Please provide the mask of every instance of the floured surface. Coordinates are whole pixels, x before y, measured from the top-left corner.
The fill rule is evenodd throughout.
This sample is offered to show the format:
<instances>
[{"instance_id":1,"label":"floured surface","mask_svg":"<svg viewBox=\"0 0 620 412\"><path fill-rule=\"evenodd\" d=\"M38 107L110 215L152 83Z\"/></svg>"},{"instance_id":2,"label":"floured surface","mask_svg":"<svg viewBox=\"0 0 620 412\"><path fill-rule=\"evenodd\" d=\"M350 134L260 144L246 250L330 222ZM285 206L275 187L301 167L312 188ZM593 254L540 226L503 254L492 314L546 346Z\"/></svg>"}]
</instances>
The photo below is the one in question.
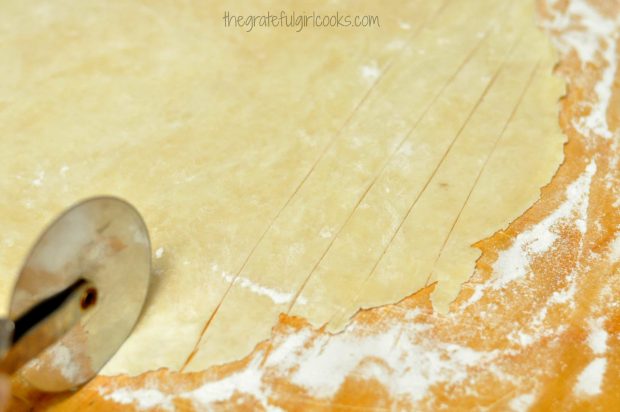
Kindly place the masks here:
<instances>
[{"instance_id":1,"label":"floured surface","mask_svg":"<svg viewBox=\"0 0 620 412\"><path fill-rule=\"evenodd\" d=\"M506 226L539 199L539 188L549 181L563 158L556 103L564 88L550 73L555 59L544 35L535 27L531 2L472 1L417 2L407 5L342 4L334 8L311 2L302 7L324 13L343 9L381 16L381 29L310 29L297 33L283 29L256 29L251 33L222 27L222 12L245 14L265 12L266 4L186 3L182 4L118 2L6 3L0 21L2 63L7 74L0 82L0 134L2 141L0 168L1 269L13 274L38 231L61 209L80 198L103 193L125 197L142 212L152 234L155 284L139 326L103 373L137 373L161 367L191 371L244 356L269 335L281 312L303 316L315 325L329 322L329 329L340 329L359 307L391 303L436 281L432 301L443 312L472 273L479 252L469 245ZM5 296L12 281L6 275L3 282Z\"/></svg>"},{"instance_id":2,"label":"floured surface","mask_svg":"<svg viewBox=\"0 0 620 412\"><path fill-rule=\"evenodd\" d=\"M256 29L252 34L222 26L223 11L242 14L266 12L264 4L189 3L183 5L161 2L145 5L121 1L106 3L6 3L0 21L6 75L0 86L2 249L0 264L4 273L14 273L35 236L52 216L77 199L104 193L125 197L143 213L153 239L155 284L138 327L103 373L137 373L161 367L191 371L242 357L268 335L281 312L304 316L311 322L339 330L358 308L394 302L437 280L432 302L443 312L472 273L479 252L470 245L502 228L531 206L562 160L563 137L557 125L557 101L564 88L550 73L555 60L543 34L535 26L530 2L489 2L415 2L409 5L341 4L338 10L380 15L382 28L305 30L298 34L284 29ZM326 13L337 10L309 2L304 7ZM6 296L11 280L7 275L2 285Z\"/></svg>"}]
</instances>

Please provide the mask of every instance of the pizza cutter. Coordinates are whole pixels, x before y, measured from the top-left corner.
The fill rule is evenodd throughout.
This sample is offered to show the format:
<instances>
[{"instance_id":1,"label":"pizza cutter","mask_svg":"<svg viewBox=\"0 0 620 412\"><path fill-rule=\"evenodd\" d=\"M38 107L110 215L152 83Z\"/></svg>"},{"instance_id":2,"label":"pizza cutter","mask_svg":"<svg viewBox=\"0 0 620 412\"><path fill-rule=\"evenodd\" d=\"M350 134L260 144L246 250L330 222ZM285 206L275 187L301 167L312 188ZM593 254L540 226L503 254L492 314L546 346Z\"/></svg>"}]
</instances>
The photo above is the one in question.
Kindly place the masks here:
<instances>
[{"instance_id":1,"label":"pizza cutter","mask_svg":"<svg viewBox=\"0 0 620 412\"><path fill-rule=\"evenodd\" d=\"M20 272L12 295L7 319L0 319L0 370L9 374L18 372L36 388L43 391L56 392L75 388L91 379L116 352L132 330L142 310L150 281L151 249L146 225L134 207L121 199L110 197L99 197L86 200L72 207L59 216L43 233L33 247Z\"/></svg>"}]
</instances>

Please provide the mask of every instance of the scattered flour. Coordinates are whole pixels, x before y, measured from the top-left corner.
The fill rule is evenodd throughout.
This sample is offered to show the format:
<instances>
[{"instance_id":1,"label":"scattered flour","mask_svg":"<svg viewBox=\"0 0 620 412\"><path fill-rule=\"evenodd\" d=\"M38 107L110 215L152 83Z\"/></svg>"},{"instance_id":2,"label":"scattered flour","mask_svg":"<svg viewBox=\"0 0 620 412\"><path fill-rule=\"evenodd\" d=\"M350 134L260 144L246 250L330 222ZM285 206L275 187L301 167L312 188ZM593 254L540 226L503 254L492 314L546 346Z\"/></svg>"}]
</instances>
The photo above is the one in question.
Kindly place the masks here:
<instances>
[{"instance_id":1,"label":"scattered flour","mask_svg":"<svg viewBox=\"0 0 620 412\"><path fill-rule=\"evenodd\" d=\"M319 336L308 349L295 359L290 360L288 365L299 365L292 377L292 382L309 390L311 394L317 397L330 397L336 393L347 376L356 375L369 379L374 378L383 384L395 398L413 402L419 401L428 395L429 388L440 383L458 384L468 378L470 369L492 361L500 354L496 351L488 352L480 352L467 347L454 344L434 342L415 343L415 331L405 330L395 326L381 333L363 336L354 332L351 327L344 333L331 336ZM378 353L382 354L382 358L375 358Z\"/></svg>"},{"instance_id":2,"label":"scattered flour","mask_svg":"<svg viewBox=\"0 0 620 412\"><path fill-rule=\"evenodd\" d=\"M234 275L224 272L221 275L227 282L231 283L235 282L243 288L249 289L251 291L256 294L268 297L276 304L282 304L290 302L293 297L293 293L286 293L278 291L277 290L260 285L244 277L239 276L235 279Z\"/></svg>"},{"instance_id":3,"label":"scattered flour","mask_svg":"<svg viewBox=\"0 0 620 412\"><path fill-rule=\"evenodd\" d=\"M524 412L528 411L533 404L536 399L535 394L531 393L523 394L518 396L510 401L509 406L513 412Z\"/></svg>"},{"instance_id":4,"label":"scattered flour","mask_svg":"<svg viewBox=\"0 0 620 412\"><path fill-rule=\"evenodd\" d=\"M613 83L617 70L616 44L619 37L620 20L608 18L602 15L585 0L571 0L565 13L554 11L552 20L542 23L546 28L554 32L559 32L560 36L552 36L557 48L565 55L573 50L577 52L583 66L589 63L603 66L602 74L594 89L598 102L583 103L590 109L589 113L573 121L573 126L583 135L589 137L598 136L608 139L612 138L614 134L609 128L607 117ZM549 2L552 10L554 6L553 2Z\"/></svg>"},{"instance_id":5,"label":"scattered flour","mask_svg":"<svg viewBox=\"0 0 620 412\"><path fill-rule=\"evenodd\" d=\"M277 340L274 344L275 348L269 353L269 365L278 365L279 368L286 369L290 369L296 366L297 357L301 354L307 341L311 338L312 334L310 329L304 329L296 333L289 333L285 334L285 338Z\"/></svg>"},{"instance_id":6,"label":"scattered flour","mask_svg":"<svg viewBox=\"0 0 620 412\"><path fill-rule=\"evenodd\" d=\"M207 382L195 389L172 395L167 394L155 388L140 389L118 388L109 391L100 387L99 392L104 399L127 405L131 404L141 410L157 407L169 411L175 410L173 400L176 397L190 400L199 411L216 402L229 399L236 393L248 394L258 401L265 407L272 411L280 410L268 402L269 391L262 384L261 378L263 374L259 367L263 357L258 356L244 370L220 380Z\"/></svg>"},{"instance_id":7,"label":"scattered flour","mask_svg":"<svg viewBox=\"0 0 620 412\"><path fill-rule=\"evenodd\" d=\"M620 230L617 235L610 245L610 259L612 262L616 262L620 261Z\"/></svg>"},{"instance_id":8,"label":"scattered flour","mask_svg":"<svg viewBox=\"0 0 620 412\"><path fill-rule=\"evenodd\" d=\"M224 271L220 271L220 275L226 282L237 284L243 288L247 289L256 294L267 297L272 300L276 304L283 304L288 303L294 298L294 293L282 292L256 283L245 277L235 275ZM297 303L302 304L307 304L307 300L301 294L298 298ZM215 272L217 272L219 268L217 264L213 264L211 269Z\"/></svg>"},{"instance_id":9,"label":"scattered flour","mask_svg":"<svg viewBox=\"0 0 620 412\"><path fill-rule=\"evenodd\" d=\"M607 365L607 358L598 357L593 360L581 373L578 377L577 382L573 390L574 394L580 396L593 396L601 393L603 380Z\"/></svg>"},{"instance_id":10,"label":"scattered flour","mask_svg":"<svg viewBox=\"0 0 620 412\"><path fill-rule=\"evenodd\" d=\"M164 253L164 249L163 247L159 247L155 252L155 258L158 259L162 258Z\"/></svg>"},{"instance_id":11,"label":"scattered flour","mask_svg":"<svg viewBox=\"0 0 620 412\"><path fill-rule=\"evenodd\" d=\"M511 246L500 253L498 258L493 265L494 278L486 284L479 284L475 286L473 294L464 305L464 308L478 301L483 295L483 290L490 287L494 289L503 289L511 282L524 277L530 272L530 260L532 256L541 254L549 250L560 236L553 230L556 225L567 220L572 216L576 216L578 220L587 221L588 213L590 185L597 168L596 164L593 159L587 166L581 176L568 186L565 193L565 200L555 211L531 228L517 235ZM584 235L587 228L583 225L576 224L577 228ZM575 292L570 289L562 293L568 293L564 298L568 298L570 294ZM562 296L558 294L554 299L562 300Z\"/></svg>"},{"instance_id":12,"label":"scattered flour","mask_svg":"<svg viewBox=\"0 0 620 412\"><path fill-rule=\"evenodd\" d=\"M38 170L36 174L36 178L31 181L32 185L38 187L42 186L43 182L45 178L45 171L42 170Z\"/></svg>"},{"instance_id":13,"label":"scattered flour","mask_svg":"<svg viewBox=\"0 0 620 412\"><path fill-rule=\"evenodd\" d=\"M471 372L475 370L513 381L519 378L505 374L500 366L490 364L502 353L497 350L486 352L455 344L420 339L419 332L427 330L430 325L422 324L412 329L399 324L386 325L386 331L371 333L357 326L349 326L344 333L333 335L314 335L309 327L278 335L268 356L263 351L254 354L247 367L220 380L208 382L193 390L175 394L176 398L189 399L198 409L208 409L216 402L230 399L235 393L249 395L270 411L278 409L270 403L270 387L262 381L265 375L288 377L292 383L300 386L316 397L331 397L338 391L347 376L355 376L365 379L374 379L381 383L397 401L418 402L426 398L433 386L441 384L457 384L473 378ZM153 389L131 391L126 388L100 389L102 397L124 404L133 404L144 409L159 401L164 409L172 404L172 395L153 393ZM382 354L381 358L376 357L378 353Z\"/></svg>"},{"instance_id":14,"label":"scattered flour","mask_svg":"<svg viewBox=\"0 0 620 412\"><path fill-rule=\"evenodd\" d=\"M333 231L331 228L327 227L323 227L320 232L319 235L323 238L328 239L333 237Z\"/></svg>"},{"instance_id":15,"label":"scattered flour","mask_svg":"<svg viewBox=\"0 0 620 412\"><path fill-rule=\"evenodd\" d=\"M63 377L70 381L77 381L80 377L81 373L81 369L78 362L75 362L72 357L72 351L61 343L56 343L49 351L52 361L52 366L58 370L59 370Z\"/></svg>"},{"instance_id":16,"label":"scattered flour","mask_svg":"<svg viewBox=\"0 0 620 412\"><path fill-rule=\"evenodd\" d=\"M362 66L361 71L362 76L366 79L369 80L374 80L378 78L381 74L381 69L377 66L376 62L374 62L370 63L370 64Z\"/></svg>"},{"instance_id":17,"label":"scattered flour","mask_svg":"<svg viewBox=\"0 0 620 412\"><path fill-rule=\"evenodd\" d=\"M517 344L523 347L526 347L530 345L534 342L534 338L530 335L521 331L514 331L508 335L508 339Z\"/></svg>"},{"instance_id":18,"label":"scattered flour","mask_svg":"<svg viewBox=\"0 0 620 412\"><path fill-rule=\"evenodd\" d=\"M269 392L262 384L262 378L263 374L259 367L263 357L256 357L247 368L239 372L217 381L208 382L190 392L182 393L179 397L191 400L198 409L199 409L215 402L226 400L231 398L235 392L246 394L250 395L271 411L275 411L280 409L269 403Z\"/></svg>"},{"instance_id":19,"label":"scattered flour","mask_svg":"<svg viewBox=\"0 0 620 412\"><path fill-rule=\"evenodd\" d=\"M113 401L119 404L126 405L132 404L139 410L147 409L155 407L169 411L173 411L174 407L171 396L167 395L156 389L137 389L133 390L128 388L120 388L111 392L107 392L100 389L100 394L104 399Z\"/></svg>"},{"instance_id":20,"label":"scattered flour","mask_svg":"<svg viewBox=\"0 0 620 412\"><path fill-rule=\"evenodd\" d=\"M594 354L598 355L602 355L606 353L607 349L607 345L608 333L604 328L604 324L605 318L601 317L589 321L590 331L587 340L588 345Z\"/></svg>"}]
</instances>

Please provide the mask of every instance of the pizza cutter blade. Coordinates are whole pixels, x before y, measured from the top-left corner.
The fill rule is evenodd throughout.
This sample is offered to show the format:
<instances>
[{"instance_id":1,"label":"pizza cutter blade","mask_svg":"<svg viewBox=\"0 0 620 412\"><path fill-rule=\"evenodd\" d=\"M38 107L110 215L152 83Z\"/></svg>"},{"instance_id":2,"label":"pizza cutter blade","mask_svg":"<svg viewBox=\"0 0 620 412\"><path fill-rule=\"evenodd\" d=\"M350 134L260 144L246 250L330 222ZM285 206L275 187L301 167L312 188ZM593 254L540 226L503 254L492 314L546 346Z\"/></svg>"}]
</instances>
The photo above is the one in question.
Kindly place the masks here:
<instances>
[{"instance_id":1,"label":"pizza cutter blade","mask_svg":"<svg viewBox=\"0 0 620 412\"><path fill-rule=\"evenodd\" d=\"M21 270L13 293L7 319L0 321L0 352L4 353L0 368L8 374L19 370L23 377L39 390L54 392L72 389L91 379L116 352L132 330L142 310L150 280L151 253L149 236L145 223L134 207L121 199L110 197L99 197L86 200L68 209L45 230L32 249Z\"/></svg>"}]
</instances>

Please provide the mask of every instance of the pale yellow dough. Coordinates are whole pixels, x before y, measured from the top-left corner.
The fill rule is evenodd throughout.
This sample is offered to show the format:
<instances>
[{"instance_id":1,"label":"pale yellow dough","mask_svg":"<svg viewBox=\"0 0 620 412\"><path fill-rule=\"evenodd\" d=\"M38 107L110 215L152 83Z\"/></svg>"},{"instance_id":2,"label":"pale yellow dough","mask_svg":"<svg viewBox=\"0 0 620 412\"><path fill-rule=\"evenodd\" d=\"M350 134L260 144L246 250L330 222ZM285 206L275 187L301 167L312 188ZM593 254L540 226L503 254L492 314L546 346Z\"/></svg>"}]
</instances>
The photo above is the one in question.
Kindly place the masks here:
<instances>
[{"instance_id":1,"label":"pale yellow dough","mask_svg":"<svg viewBox=\"0 0 620 412\"><path fill-rule=\"evenodd\" d=\"M137 373L162 367L192 371L243 356L269 334L281 311L300 316L338 331L358 308L393 302L437 280L433 304L444 312L473 271L479 252L470 245L502 228L533 204L562 161L563 137L558 127L557 102L563 91L561 81L551 76L554 56L543 33L536 28L532 1L461 0L400 2L350 1L293 3L198 1L14 1L0 3L0 262L2 297L6 302L16 271L38 233L57 213L77 200L102 193L125 197L141 211L150 230L154 252L153 286L138 327L102 373ZM281 11L379 15L381 28L307 28L303 30L255 28L252 32L223 26L222 14L258 14Z\"/></svg>"}]
</instances>

